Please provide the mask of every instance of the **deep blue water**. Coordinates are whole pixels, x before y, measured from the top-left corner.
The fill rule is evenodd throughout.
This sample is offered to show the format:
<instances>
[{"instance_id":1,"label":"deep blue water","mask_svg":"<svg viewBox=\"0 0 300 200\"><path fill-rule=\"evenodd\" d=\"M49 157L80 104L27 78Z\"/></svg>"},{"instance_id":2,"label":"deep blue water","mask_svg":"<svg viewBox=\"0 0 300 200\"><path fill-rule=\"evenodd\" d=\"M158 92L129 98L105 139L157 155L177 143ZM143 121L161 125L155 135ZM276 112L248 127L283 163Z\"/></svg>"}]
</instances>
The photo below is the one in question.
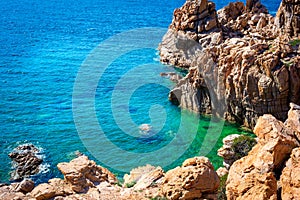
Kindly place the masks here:
<instances>
[{"instance_id":1,"label":"deep blue water","mask_svg":"<svg viewBox=\"0 0 300 200\"><path fill-rule=\"evenodd\" d=\"M156 160L131 159L117 156L117 151L106 150L100 141L98 148L103 150L100 155L91 154L90 148L80 140L74 121L74 114L72 108L72 97L75 80L82 64L91 52L102 42L115 35L129 30L146 27L154 27L167 28L171 21L173 10L183 4L183 0L170 1L138 0L117 0L113 1L99 0L46 0L42 1L36 0L7 0L0 5L0 139L0 182L8 181L11 165L7 154L19 144L32 143L43 149L48 171L35 177L40 181L60 175L55 166L59 162L68 161L75 157L74 151L78 150L82 152L121 175L124 171L115 168L131 168L147 162L156 164ZM166 156L175 162L166 164L166 169L179 165L186 158L200 154L199 149L204 140L208 129L217 132L219 122L211 122L210 118L183 111L170 104L167 98L169 89L173 84L168 79L158 76L162 72L171 72L173 68L159 64L156 49L145 48L131 51L120 56L111 63L99 81L95 96L95 111L100 125L105 136L114 144L126 152L133 152L140 155L158 150L169 145ZM122 77L127 77L126 73L131 71L136 65L151 64L156 67L149 66L130 76L130 85L139 86L132 93L128 101L123 104L124 100L122 96L113 97L115 90L125 94L129 91L121 87L116 89L115 86ZM213 150L207 155L212 161L216 167L221 165L221 159L216 156L216 151L220 146L222 137L229 134L243 132L238 126L226 123L221 128L221 136L218 140L217 145L206 143L207 147L214 146ZM196 130L195 138L190 138L189 143L184 143L184 136L177 135L181 123L186 124L182 131L185 135L189 135ZM86 139L96 143L99 137L97 130L91 129ZM152 126L149 136L140 131L138 126L146 123ZM275 12L281 1L277 0L267 4L271 14ZM185 154L177 158L178 147L191 144ZM154 78L154 83L140 84L148 78ZM176 146L170 141L177 137L181 140ZM230 1L217 2L218 9ZM120 49L114 48L115 53L122 50L122 42L120 42ZM157 160L162 160L162 154L157 154ZM111 161L103 164L102 159ZM123 41L125 44L128 38L124 37ZM146 77L141 79L137 77Z\"/></svg>"}]
</instances>

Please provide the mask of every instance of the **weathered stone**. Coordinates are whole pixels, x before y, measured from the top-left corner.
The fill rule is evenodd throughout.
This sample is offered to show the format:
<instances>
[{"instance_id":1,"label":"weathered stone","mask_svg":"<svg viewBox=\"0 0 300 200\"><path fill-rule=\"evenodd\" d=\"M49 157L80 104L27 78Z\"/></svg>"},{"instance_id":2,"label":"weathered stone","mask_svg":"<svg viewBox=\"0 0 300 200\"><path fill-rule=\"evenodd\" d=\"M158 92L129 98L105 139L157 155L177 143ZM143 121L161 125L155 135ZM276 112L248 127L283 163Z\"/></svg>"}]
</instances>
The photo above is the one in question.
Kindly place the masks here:
<instances>
[{"instance_id":1,"label":"weathered stone","mask_svg":"<svg viewBox=\"0 0 300 200\"><path fill-rule=\"evenodd\" d=\"M294 137L292 129L287 125L270 115L265 115L259 118L254 130L254 132L258 137L258 144L250 151L248 155L233 163L229 171L226 189L227 199L251 199L255 198L262 199L277 199L277 184L276 177L279 178L283 166L286 160L289 158L290 154L295 147L299 146L299 141Z\"/></svg>"},{"instance_id":2,"label":"weathered stone","mask_svg":"<svg viewBox=\"0 0 300 200\"><path fill-rule=\"evenodd\" d=\"M232 3L218 11L217 22L217 28L212 28L209 32L205 31L206 24L210 19L213 23L215 16L210 16L204 11L205 17L199 21L198 25L192 32L189 28L179 29L174 26L185 18L178 19L175 15L173 21L159 48L161 61L181 67L189 68L189 74L182 79L170 93L169 99L177 105L202 113L213 113L228 120L240 123L253 129L259 116L268 113L281 120L287 119L288 106L290 102L300 103L300 58L298 52L297 40L291 40L280 34L274 25L274 17L266 13L259 0L249 0L246 7L240 2ZM184 6L177 11L183 16L190 13ZM189 1L189 6L197 6L197 2Z\"/></svg>"},{"instance_id":3,"label":"weathered stone","mask_svg":"<svg viewBox=\"0 0 300 200\"><path fill-rule=\"evenodd\" d=\"M182 167L178 167L174 169L167 172L165 176L165 180L162 186L162 191L165 196L169 199L192 199L201 198L203 194L214 194L219 185L219 179L212 165L207 158L203 157L194 157L196 158L187 159L182 165Z\"/></svg>"},{"instance_id":4,"label":"weathered stone","mask_svg":"<svg viewBox=\"0 0 300 200\"><path fill-rule=\"evenodd\" d=\"M22 180L19 184L18 182L15 187L15 191L20 192L27 193L32 191L34 187L34 182L32 180L28 179L26 179Z\"/></svg>"},{"instance_id":5,"label":"weathered stone","mask_svg":"<svg viewBox=\"0 0 300 200\"><path fill-rule=\"evenodd\" d=\"M77 158L68 163L59 163L57 167L61 171L65 178L66 182L71 184L72 189L76 192L82 192L86 191L89 187L93 187L101 182L106 181L113 184L118 182L115 176L109 171L107 169L97 165L94 161L89 160L87 156L81 156Z\"/></svg>"},{"instance_id":6,"label":"weathered stone","mask_svg":"<svg viewBox=\"0 0 300 200\"><path fill-rule=\"evenodd\" d=\"M286 163L286 165L282 172L282 174L280 177L280 179L282 187L282 191L281 196L282 200L300 199L300 148L295 148L292 152L291 157Z\"/></svg>"},{"instance_id":7,"label":"weathered stone","mask_svg":"<svg viewBox=\"0 0 300 200\"><path fill-rule=\"evenodd\" d=\"M299 13L300 7L300 2L297 0L283 0L281 3L276 15L275 22L276 26L281 30L282 30L284 34L288 34L290 36L299 36L300 32L300 11Z\"/></svg>"}]
</instances>

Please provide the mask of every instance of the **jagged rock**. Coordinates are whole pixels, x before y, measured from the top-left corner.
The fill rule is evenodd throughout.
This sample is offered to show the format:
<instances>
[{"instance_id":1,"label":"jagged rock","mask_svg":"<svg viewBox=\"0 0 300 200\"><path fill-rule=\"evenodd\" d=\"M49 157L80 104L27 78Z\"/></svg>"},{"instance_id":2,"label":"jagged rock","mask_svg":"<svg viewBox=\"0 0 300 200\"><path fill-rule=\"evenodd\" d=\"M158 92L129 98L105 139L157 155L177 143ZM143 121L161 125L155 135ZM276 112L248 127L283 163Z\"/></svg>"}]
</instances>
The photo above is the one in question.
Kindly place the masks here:
<instances>
[{"instance_id":1,"label":"jagged rock","mask_svg":"<svg viewBox=\"0 0 300 200\"><path fill-rule=\"evenodd\" d=\"M265 6L262 5L260 0L247 0L246 3L246 7L247 11L257 13L266 13L268 12Z\"/></svg>"},{"instance_id":2,"label":"jagged rock","mask_svg":"<svg viewBox=\"0 0 300 200\"><path fill-rule=\"evenodd\" d=\"M188 60L194 60L190 57L193 56L195 52L203 47L212 44L216 44L220 43L222 39L218 22L215 8L215 4L206 0L196 0L194 1L187 1L181 8L175 9L172 23L170 26L168 31L164 37L159 47L162 62L183 67L188 67L193 63L189 63ZM201 41L202 46L199 45L198 41Z\"/></svg>"},{"instance_id":3,"label":"jagged rock","mask_svg":"<svg viewBox=\"0 0 300 200\"><path fill-rule=\"evenodd\" d=\"M241 123L253 129L259 116L268 113L283 121L287 118L290 102L300 104L300 57L298 52L300 47L298 40L287 37L279 34L279 30L274 25L274 17L265 13L260 1L247 1L248 6L244 6L241 2L232 3L218 11L218 26L213 30L207 33L203 28L195 41L188 29L175 28L176 21L182 23L183 18L174 16L173 22L159 47L162 62L172 64L181 67L189 68L189 72L183 79L179 80L176 86L169 94L169 98L174 104L202 113L213 113L230 121ZM184 6L177 11L181 16L190 14ZM187 1L188 5L194 7L198 5L199 1Z\"/></svg>"},{"instance_id":4,"label":"jagged rock","mask_svg":"<svg viewBox=\"0 0 300 200\"><path fill-rule=\"evenodd\" d=\"M217 11L218 17L220 24L224 25L232 20L236 20L238 16L242 15L245 9L245 7L243 3L241 2L230 2L229 5L228 5L221 9Z\"/></svg>"},{"instance_id":5,"label":"jagged rock","mask_svg":"<svg viewBox=\"0 0 300 200\"><path fill-rule=\"evenodd\" d=\"M300 106L299 106L295 104L291 103L290 106L291 108L289 112L288 113L288 118L285 123L285 127L286 126L292 131L294 136L296 137L299 142L300 140Z\"/></svg>"},{"instance_id":6,"label":"jagged rock","mask_svg":"<svg viewBox=\"0 0 300 200\"><path fill-rule=\"evenodd\" d=\"M228 136L223 139L223 145L218 151L218 155L224 159L223 164L223 166L227 169L231 168L230 167L234 162L242 157L246 156L248 153L256 143L256 139L243 135L234 134Z\"/></svg>"},{"instance_id":7,"label":"jagged rock","mask_svg":"<svg viewBox=\"0 0 300 200\"><path fill-rule=\"evenodd\" d=\"M162 186L162 191L165 196L169 199L187 199L185 200L192 199L200 198L206 194L211 194L213 195L218 187L220 182L218 176L214 170L213 166L207 158L203 157L194 157L196 158L187 159L181 166L167 172L165 176L165 180Z\"/></svg>"},{"instance_id":8,"label":"jagged rock","mask_svg":"<svg viewBox=\"0 0 300 200\"><path fill-rule=\"evenodd\" d=\"M278 28L282 30L283 34L287 34L290 36L299 36L300 32L300 2L297 0L283 0L281 3L276 15L275 23Z\"/></svg>"},{"instance_id":9,"label":"jagged rock","mask_svg":"<svg viewBox=\"0 0 300 200\"><path fill-rule=\"evenodd\" d=\"M233 163L229 171L226 189L227 199L251 199L255 198L260 199L277 199L277 183L276 178L279 178L283 165L294 148L300 145L296 138L295 138L291 129L282 122L271 115L264 115L258 119L254 132L258 137L258 144L250 151L248 155Z\"/></svg>"},{"instance_id":10,"label":"jagged rock","mask_svg":"<svg viewBox=\"0 0 300 200\"><path fill-rule=\"evenodd\" d=\"M17 192L13 190L11 186L3 185L5 186L0 186L0 199L3 200L27 200L31 198L27 198L22 192Z\"/></svg>"},{"instance_id":11,"label":"jagged rock","mask_svg":"<svg viewBox=\"0 0 300 200\"><path fill-rule=\"evenodd\" d=\"M39 168L43 161L39 156L38 158L39 149L33 145L31 144L23 144L25 145L20 145L13 150L8 156L13 160L14 170L11 174L11 180L20 180L22 179L30 176L39 173L40 168Z\"/></svg>"},{"instance_id":12,"label":"jagged rock","mask_svg":"<svg viewBox=\"0 0 300 200\"><path fill-rule=\"evenodd\" d=\"M168 78L172 81L176 83L178 83L180 79L184 78L183 77L177 73L175 72L163 72L165 73L160 73L160 76Z\"/></svg>"},{"instance_id":13,"label":"jagged rock","mask_svg":"<svg viewBox=\"0 0 300 200\"><path fill-rule=\"evenodd\" d=\"M70 184L69 184L63 180L58 178L54 178L49 180L48 183L44 183L40 184L34 188L30 194L35 198L38 200L45 200L53 198L57 196L64 196L74 194L74 191L70 188L72 188Z\"/></svg>"},{"instance_id":14,"label":"jagged rock","mask_svg":"<svg viewBox=\"0 0 300 200\"><path fill-rule=\"evenodd\" d=\"M282 172L280 179L282 187L282 191L281 196L282 200L300 199L300 148L295 148L292 152L291 157L287 162L285 167Z\"/></svg>"},{"instance_id":15,"label":"jagged rock","mask_svg":"<svg viewBox=\"0 0 300 200\"><path fill-rule=\"evenodd\" d=\"M117 180L115 176L109 171L107 169L97 165L94 161L89 160L87 156L81 156L77 158L68 163L59 163L57 167L61 171L64 176L66 182L71 184L72 189L76 192L82 192L86 191L89 187L94 187L101 182L107 181L108 182L112 184L118 183L117 182Z\"/></svg>"}]
</instances>

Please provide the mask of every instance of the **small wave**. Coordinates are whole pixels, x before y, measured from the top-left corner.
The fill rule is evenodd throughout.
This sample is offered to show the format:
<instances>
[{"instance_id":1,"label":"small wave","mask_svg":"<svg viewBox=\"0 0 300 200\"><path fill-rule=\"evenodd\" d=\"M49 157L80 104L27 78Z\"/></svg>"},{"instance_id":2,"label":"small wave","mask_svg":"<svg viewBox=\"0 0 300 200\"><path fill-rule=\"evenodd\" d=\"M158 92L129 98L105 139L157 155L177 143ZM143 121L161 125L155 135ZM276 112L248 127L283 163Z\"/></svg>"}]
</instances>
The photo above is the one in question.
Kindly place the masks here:
<instances>
[{"instance_id":1,"label":"small wave","mask_svg":"<svg viewBox=\"0 0 300 200\"><path fill-rule=\"evenodd\" d=\"M40 165L39 168L39 173L36 175L41 174L45 174L49 172L50 170L50 164L46 163L44 163Z\"/></svg>"}]
</instances>

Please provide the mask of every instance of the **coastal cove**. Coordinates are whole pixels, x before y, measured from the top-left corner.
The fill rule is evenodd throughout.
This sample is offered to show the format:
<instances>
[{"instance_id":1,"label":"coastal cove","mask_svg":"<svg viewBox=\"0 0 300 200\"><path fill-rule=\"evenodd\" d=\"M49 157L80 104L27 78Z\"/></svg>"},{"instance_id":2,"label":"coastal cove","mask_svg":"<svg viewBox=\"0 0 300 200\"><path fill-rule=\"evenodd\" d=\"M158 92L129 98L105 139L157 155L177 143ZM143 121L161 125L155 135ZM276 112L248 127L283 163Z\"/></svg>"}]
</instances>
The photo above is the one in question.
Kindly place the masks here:
<instances>
[{"instance_id":1,"label":"coastal cove","mask_svg":"<svg viewBox=\"0 0 300 200\"><path fill-rule=\"evenodd\" d=\"M10 160L7 155L20 144L31 143L42 149L42 155L44 159L44 172L33 178L38 183L43 182L51 178L61 176L55 165L61 162L67 162L76 157L75 152L79 151L89 156L90 159L97 161L87 150L80 141L73 121L72 104L72 95L75 78L81 64L88 54L101 42L117 33L136 28L147 27L168 27L174 9L181 6L184 1L117 1L59 1L43 2L32 0L21 3L10 1L5 5L0 5L2 25L0 27L0 54L1 58L0 65L1 96L0 105L0 128L1 132L0 145L0 182L8 182L11 168ZM198 134L191 146L185 154L165 169L170 169L180 165L185 159L196 156L209 127L219 126L217 122L210 122L210 118L206 116L200 116L188 111L183 112L167 100L169 90L158 85L145 85L134 92L129 104L130 110L130 115L137 126L133 131L139 132L138 126L142 124L151 124L149 110L153 104L163 106L167 115L165 126L151 141L141 140L133 140L125 134L114 122L113 117L110 113L110 98L112 94L114 85L120 76L134 66L146 63L160 65L159 69L149 69L143 72L143 76L158 76L161 83L171 87L175 84L165 77L160 77L160 73L174 71L173 67L160 64L157 50L151 49L142 49L123 56L110 65L110 70L106 79L100 81L96 96L96 108L98 120L105 129L105 133L118 145L129 151L147 152L167 145L176 134L182 117L191 124L191 128L196 126ZM230 134L249 134L237 125L225 122L222 132L217 144L207 156L216 168L222 166L222 158L217 156L217 151L222 145L222 138ZM262 1L268 8L271 14L275 14L280 2L276 1L266 3ZM132 168L139 166L139 161L133 160L127 163ZM215 1L218 8L225 6L229 1ZM111 152L102 156L109 156L112 160L119 158ZM122 177L124 172L112 171ZM193 123L200 118L199 124ZM138 83L133 79L133 85ZM161 121L158 115L156 120ZM190 134L188 129L185 134Z\"/></svg>"}]
</instances>

